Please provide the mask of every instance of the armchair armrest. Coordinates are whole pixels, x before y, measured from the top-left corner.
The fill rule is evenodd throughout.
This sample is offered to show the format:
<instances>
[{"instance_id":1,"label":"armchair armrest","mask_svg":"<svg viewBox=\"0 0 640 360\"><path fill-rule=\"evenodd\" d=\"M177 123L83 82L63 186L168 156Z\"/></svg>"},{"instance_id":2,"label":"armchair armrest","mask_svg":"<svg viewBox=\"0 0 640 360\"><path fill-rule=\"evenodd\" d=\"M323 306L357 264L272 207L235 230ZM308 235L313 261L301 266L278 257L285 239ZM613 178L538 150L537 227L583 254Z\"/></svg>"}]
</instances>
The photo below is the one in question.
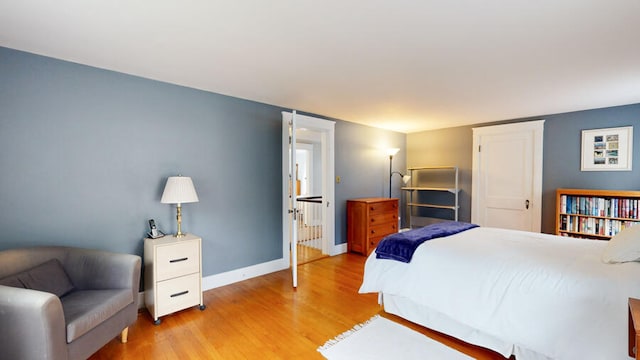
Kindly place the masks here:
<instances>
[{"instance_id":1,"label":"armchair armrest","mask_svg":"<svg viewBox=\"0 0 640 360\"><path fill-rule=\"evenodd\" d=\"M64 316L60 300L53 294L34 290L4 286L0 285L0 349L2 349L2 356L8 359L45 359L50 360L67 359L66 333Z\"/></svg>"}]
</instances>

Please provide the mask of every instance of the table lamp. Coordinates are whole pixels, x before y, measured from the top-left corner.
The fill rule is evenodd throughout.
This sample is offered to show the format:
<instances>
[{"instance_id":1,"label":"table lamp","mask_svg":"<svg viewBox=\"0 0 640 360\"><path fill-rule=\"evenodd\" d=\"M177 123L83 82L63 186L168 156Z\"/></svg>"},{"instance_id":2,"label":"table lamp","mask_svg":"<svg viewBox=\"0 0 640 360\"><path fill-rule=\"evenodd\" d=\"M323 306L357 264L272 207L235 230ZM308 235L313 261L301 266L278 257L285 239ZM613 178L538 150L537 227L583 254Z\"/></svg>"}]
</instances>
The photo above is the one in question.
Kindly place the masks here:
<instances>
[{"instance_id":1,"label":"table lamp","mask_svg":"<svg viewBox=\"0 0 640 360\"><path fill-rule=\"evenodd\" d=\"M170 204L177 204L177 233L173 236L178 237L183 237L185 234L181 232L181 222L182 218L181 213L181 203L187 203L198 202L199 200L197 195L191 178L179 175L170 177L167 180L161 200L161 203Z\"/></svg>"}]
</instances>

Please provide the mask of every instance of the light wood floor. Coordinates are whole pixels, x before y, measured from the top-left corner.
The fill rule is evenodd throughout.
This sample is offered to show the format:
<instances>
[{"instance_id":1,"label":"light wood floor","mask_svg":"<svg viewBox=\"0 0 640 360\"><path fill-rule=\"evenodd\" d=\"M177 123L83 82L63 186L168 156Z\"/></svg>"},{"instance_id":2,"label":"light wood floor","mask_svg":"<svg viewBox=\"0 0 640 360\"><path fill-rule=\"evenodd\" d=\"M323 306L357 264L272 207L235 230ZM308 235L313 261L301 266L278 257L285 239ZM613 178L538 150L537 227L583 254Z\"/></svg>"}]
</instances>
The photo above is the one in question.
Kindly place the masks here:
<instances>
[{"instance_id":1,"label":"light wood floor","mask_svg":"<svg viewBox=\"0 0 640 360\"><path fill-rule=\"evenodd\" d=\"M361 282L365 257L353 254L344 254L299 265L299 284L295 291L291 286L290 271L282 271L207 291L203 294L207 309L201 311L196 307L163 317L161 325L155 326L147 311L141 311L135 324L130 327L128 344L121 344L116 338L89 359L95 360L108 359L306 359L323 359L316 349L326 341L377 314L381 315L411 327L435 339L459 350L477 359L505 359L493 352L466 344L416 325L384 312L377 304L377 294L357 294Z\"/></svg>"},{"instance_id":2,"label":"light wood floor","mask_svg":"<svg viewBox=\"0 0 640 360\"><path fill-rule=\"evenodd\" d=\"M297 244L297 257L299 265L318 260L325 257L328 257L328 255L323 254L321 250L308 246Z\"/></svg>"}]
</instances>

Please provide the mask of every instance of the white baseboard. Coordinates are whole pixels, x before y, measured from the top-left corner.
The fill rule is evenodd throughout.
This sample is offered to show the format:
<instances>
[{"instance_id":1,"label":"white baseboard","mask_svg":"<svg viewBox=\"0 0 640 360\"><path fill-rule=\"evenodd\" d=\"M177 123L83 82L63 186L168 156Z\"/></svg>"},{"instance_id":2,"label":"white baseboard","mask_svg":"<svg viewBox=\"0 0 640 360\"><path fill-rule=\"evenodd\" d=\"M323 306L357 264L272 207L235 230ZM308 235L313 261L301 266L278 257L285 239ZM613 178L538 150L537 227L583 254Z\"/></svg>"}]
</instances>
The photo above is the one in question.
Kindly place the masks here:
<instances>
[{"instance_id":1,"label":"white baseboard","mask_svg":"<svg viewBox=\"0 0 640 360\"><path fill-rule=\"evenodd\" d=\"M264 275L289 268L288 262L281 258L276 260L226 272L205 277L203 277L202 282L203 291L204 291L231 284L237 282ZM347 252L347 243L336 245L332 248L331 256L342 254Z\"/></svg>"},{"instance_id":2,"label":"white baseboard","mask_svg":"<svg viewBox=\"0 0 640 360\"><path fill-rule=\"evenodd\" d=\"M205 277L203 277L202 282L203 291L227 285L248 279L267 274L289 268L289 264L283 259L278 259L268 262L254 265L247 267L226 272Z\"/></svg>"},{"instance_id":3,"label":"white baseboard","mask_svg":"<svg viewBox=\"0 0 640 360\"><path fill-rule=\"evenodd\" d=\"M333 256L342 254L347 252L347 243L343 243L343 244L334 245L330 254L330 256Z\"/></svg>"},{"instance_id":4,"label":"white baseboard","mask_svg":"<svg viewBox=\"0 0 640 360\"><path fill-rule=\"evenodd\" d=\"M202 278L202 287L204 291L227 285L252 278L264 275L289 268L289 265L283 258L226 272L208 276ZM332 249L330 256L342 254L347 252L347 243L335 245ZM143 309L145 307L144 298L144 292L138 292L139 304L139 309Z\"/></svg>"}]
</instances>

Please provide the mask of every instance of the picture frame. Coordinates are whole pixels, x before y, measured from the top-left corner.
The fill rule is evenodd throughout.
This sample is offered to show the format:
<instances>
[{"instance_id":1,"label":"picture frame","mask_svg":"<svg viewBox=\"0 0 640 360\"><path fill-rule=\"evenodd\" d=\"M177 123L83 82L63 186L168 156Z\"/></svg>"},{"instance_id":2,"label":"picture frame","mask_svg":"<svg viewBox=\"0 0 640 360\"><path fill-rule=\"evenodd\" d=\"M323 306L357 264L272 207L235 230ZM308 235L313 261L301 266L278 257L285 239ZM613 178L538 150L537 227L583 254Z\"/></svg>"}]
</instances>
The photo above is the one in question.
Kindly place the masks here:
<instances>
[{"instance_id":1,"label":"picture frame","mask_svg":"<svg viewBox=\"0 0 640 360\"><path fill-rule=\"evenodd\" d=\"M632 171L633 126L627 126L625 127L609 128L582 130L581 157L581 171Z\"/></svg>"}]
</instances>

